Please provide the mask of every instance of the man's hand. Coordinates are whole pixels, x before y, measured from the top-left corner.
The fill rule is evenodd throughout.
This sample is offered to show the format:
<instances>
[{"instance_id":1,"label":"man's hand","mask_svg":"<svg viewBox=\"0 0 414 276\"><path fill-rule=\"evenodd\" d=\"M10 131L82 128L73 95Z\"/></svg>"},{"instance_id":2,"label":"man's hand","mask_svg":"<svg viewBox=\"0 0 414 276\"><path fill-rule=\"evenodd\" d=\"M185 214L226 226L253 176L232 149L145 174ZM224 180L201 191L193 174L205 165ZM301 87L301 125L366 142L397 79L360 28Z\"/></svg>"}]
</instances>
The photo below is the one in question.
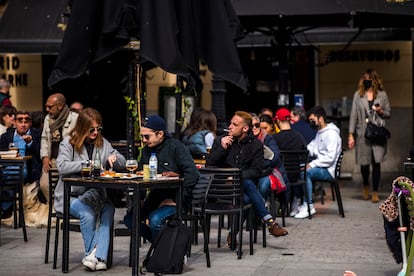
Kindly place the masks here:
<instances>
[{"instance_id":1,"label":"man's hand","mask_svg":"<svg viewBox=\"0 0 414 276\"><path fill-rule=\"evenodd\" d=\"M22 137L26 144L30 143L32 140L32 136L30 135L23 135Z\"/></svg>"},{"instance_id":2,"label":"man's hand","mask_svg":"<svg viewBox=\"0 0 414 276\"><path fill-rule=\"evenodd\" d=\"M173 171L164 171L163 173L162 171L162 176L169 177L177 177L181 176L177 173Z\"/></svg>"},{"instance_id":3,"label":"man's hand","mask_svg":"<svg viewBox=\"0 0 414 276\"><path fill-rule=\"evenodd\" d=\"M50 168L51 168L51 166L50 159L47 157L43 157L42 160L42 166L43 172L48 173Z\"/></svg>"},{"instance_id":4,"label":"man's hand","mask_svg":"<svg viewBox=\"0 0 414 276\"><path fill-rule=\"evenodd\" d=\"M221 138L221 143L222 147L226 149L231 145L232 145L233 141L233 137L231 136L225 136Z\"/></svg>"}]
</instances>

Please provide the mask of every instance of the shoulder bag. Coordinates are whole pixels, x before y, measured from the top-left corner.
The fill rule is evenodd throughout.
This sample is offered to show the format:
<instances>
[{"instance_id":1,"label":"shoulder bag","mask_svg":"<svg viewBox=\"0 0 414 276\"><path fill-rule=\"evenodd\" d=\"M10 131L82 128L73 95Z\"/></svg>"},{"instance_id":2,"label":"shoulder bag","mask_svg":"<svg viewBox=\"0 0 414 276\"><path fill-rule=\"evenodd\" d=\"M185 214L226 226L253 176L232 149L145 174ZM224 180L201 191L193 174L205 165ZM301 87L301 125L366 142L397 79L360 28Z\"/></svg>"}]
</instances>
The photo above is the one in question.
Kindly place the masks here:
<instances>
[{"instance_id":1,"label":"shoulder bag","mask_svg":"<svg viewBox=\"0 0 414 276\"><path fill-rule=\"evenodd\" d=\"M366 119L367 125L365 133L365 138L373 144L378 145L384 145L391 136L391 134L387 128L385 128L383 121L375 112L370 116L367 110L367 115ZM379 121L379 123L376 122Z\"/></svg>"}]
</instances>

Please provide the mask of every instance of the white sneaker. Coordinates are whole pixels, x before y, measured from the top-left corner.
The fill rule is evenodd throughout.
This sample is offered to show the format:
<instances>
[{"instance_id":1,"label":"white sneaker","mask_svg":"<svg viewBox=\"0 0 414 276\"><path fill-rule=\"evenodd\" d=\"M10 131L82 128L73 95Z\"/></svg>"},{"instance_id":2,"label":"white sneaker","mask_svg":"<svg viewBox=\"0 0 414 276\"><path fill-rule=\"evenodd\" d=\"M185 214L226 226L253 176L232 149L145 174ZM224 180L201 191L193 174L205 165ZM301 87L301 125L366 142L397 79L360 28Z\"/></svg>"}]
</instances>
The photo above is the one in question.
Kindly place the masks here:
<instances>
[{"instance_id":1,"label":"white sneaker","mask_svg":"<svg viewBox=\"0 0 414 276\"><path fill-rule=\"evenodd\" d=\"M309 215L308 208L306 203L304 203L301 207L299 211L294 217L295 218L300 219L307 218ZM310 204L310 211L311 215L314 215L316 213L316 209L315 209L313 204Z\"/></svg>"},{"instance_id":2,"label":"white sneaker","mask_svg":"<svg viewBox=\"0 0 414 276\"><path fill-rule=\"evenodd\" d=\"M107 266L105 262L98 260L97 259L96 268L95 266L96 271L105 271L107 270Z\"/></svg>"},{"instance_id":3,"label":"white sneaker","mask_svg":"<svg viewBox=\"0 0 414 276\"><path fill-rule=\"evenodd\" d=\"M88 255L82 259L82 263L84 267L85 270L90 271L96 271L96 266L98 262L98 261L95 257L91 256Z\"/></svg>"},{"instance_id":4,"label":"white sneaker","mask_svg":"<svg viewBox=\"0 0 414 276\"><path fill-rule=\"evenodd\" d=\"M96 248L94 248L89 255L85 256L82 260L82 264L84 265L85 270L91 271L95 271L96 270L96 266L98 262L98 261L95 256L96 252Z\"/></svg>"},{"instance_id":5,"label":"white sneaker","mask_svg":"<svg viewBox=\"0 0 414 276\"><path fill-rule=\"evenodd\" d=\"M299 214L299 211L301 207L300 203L301 201L300 199L295 197L292 202L291 207L291 212L288 214L292 217L294 217L298 212Z\"/></svg>"}]
</instances>

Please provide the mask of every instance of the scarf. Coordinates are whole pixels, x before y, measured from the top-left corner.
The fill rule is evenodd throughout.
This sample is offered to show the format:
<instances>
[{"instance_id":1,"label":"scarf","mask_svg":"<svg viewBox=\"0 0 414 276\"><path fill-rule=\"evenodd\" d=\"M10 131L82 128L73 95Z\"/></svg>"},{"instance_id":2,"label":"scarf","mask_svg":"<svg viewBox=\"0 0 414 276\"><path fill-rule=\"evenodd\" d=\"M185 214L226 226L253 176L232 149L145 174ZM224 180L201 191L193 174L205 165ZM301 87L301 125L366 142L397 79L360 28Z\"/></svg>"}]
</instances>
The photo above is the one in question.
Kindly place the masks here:
<instances>
[{"instance_id":1,"label":"scarf","mask_svg":"<svg viewBox=\"0 0 414 276\"><path fill-rule=\"evenodd\" d=\"M61 129L65 123L68 116L69 116L70 110L68 106L66 105L64 105L64 106L57 118L53 120L52 121L50 124L50 132L52 133L52 137L55 131Z\"/></svg>"}]
</instances>

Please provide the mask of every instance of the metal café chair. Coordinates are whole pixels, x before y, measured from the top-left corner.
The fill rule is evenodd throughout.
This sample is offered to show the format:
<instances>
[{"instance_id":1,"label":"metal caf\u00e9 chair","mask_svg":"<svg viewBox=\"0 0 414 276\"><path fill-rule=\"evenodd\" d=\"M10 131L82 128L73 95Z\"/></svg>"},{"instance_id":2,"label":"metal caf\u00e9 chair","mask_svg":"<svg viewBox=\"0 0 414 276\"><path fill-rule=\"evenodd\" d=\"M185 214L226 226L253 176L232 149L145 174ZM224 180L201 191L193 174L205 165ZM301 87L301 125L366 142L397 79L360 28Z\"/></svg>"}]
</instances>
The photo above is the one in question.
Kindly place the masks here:
<instances>
[{"instance_id":1,"label":"metal caf\u00e9 chair","mask_svg":"<svg viewBox=\"0 0 414 276\"><path fill-rule=\"evenodd\" d=\"M335 168L335 177L333 180L327 181L315 181L315 183L322 185L321 199L321 203L324 204L323 185L325 183L329 183L331 186L332 200L335 201L335 197L337 202L339 212L342 217L345 217L344 212L341 194L339 185L339 181L338 181L340 176L341 166L344 154L342 150L337 160Z\"/></svg>"},{"instance_id":2,"label":"metal caf\u00e9 chair","mask_svg":"<svg viewBox=\"0 0 414 276\"><path fill-rule=\"evenodd\" d=\"M308 160L308 150L281 150L280 152L282 157L282 161L288 176L289 182L290 187L297 186L304 187L305 194L306 196L306 164ZM308 205L309 219L313 218L310 213L310 209L309 202L307 202ZM303 174L303 177L300 175Z\"/></svg>"},{"instance_id":3,"label":"metal caf\u00e9 chair","mask_svg":"<svg viewBox=\"0 0 414 276\"><path fill-rule=\"evenodd\" d=\"M25 161L22 159L0 159L1 172L0 185L0 207L3 201L13 201L13 207L14 229L18 229L18 226L22 228L24 240L26 242L28 241L25 220L24 214L23 197L24 173L24 165ZM0 219L0 225L1 223L1 218L3 214L1 214ZM17 211L18 213L18 219L17 216Z\"/></svg>"},{"instance_id":4,"label":"metal caf\u00e9 chair","mask_svg":"<svg viewBox=\"0 0 414 276\"><path fill-rule=\"evenodd\" d=\"M49 206L49 210L46 241L45 248L45 264L48 263L49 257L50 238L50 234L52 226L52 218L56 219L55 233L54 248L53 265L53 269L57 269L57 260L59 240L59 234L61 227L61 223L63 220L63 214L55 211L53 207L54 197L54 192L59 179L59 173L56 168L49 169L49 200L48 204ZM69 224L69 231L77 232L81 232L79 219L71 216ZM111 268L112 264L113 248L113 225L112 225L108 255L107 262L107 267Z\"/></svg>"},{"instance_id":5,"label":"metal caf\u00e9 chair","mask_svg":"<svg viewBox=\"0 0 414 276\"><path fill-rule=\"evenodd\" d=\"M199 169L201 174L213 174L214 176L204 200L199 207L194 208L195 212L200 214L203 218L204 252L206 256L207 267L211 267L209 247L211 219L213 215L221 216L222 215L230 215L232 223L231 240L231 249L235 251L236 243L236 234L238 230L238 248L237 253L238 259L242 259L242 254L243 212L251 208L251 204L245 205L243 201L243 190L241 169L235 168L212 168L207 167ZM252 226L249 227L250 239L250 254L253 254L253 237ZM220 240L221 230L219 226L218 239L218 245L220 248Z\"/></svg>"}]
</instances>

